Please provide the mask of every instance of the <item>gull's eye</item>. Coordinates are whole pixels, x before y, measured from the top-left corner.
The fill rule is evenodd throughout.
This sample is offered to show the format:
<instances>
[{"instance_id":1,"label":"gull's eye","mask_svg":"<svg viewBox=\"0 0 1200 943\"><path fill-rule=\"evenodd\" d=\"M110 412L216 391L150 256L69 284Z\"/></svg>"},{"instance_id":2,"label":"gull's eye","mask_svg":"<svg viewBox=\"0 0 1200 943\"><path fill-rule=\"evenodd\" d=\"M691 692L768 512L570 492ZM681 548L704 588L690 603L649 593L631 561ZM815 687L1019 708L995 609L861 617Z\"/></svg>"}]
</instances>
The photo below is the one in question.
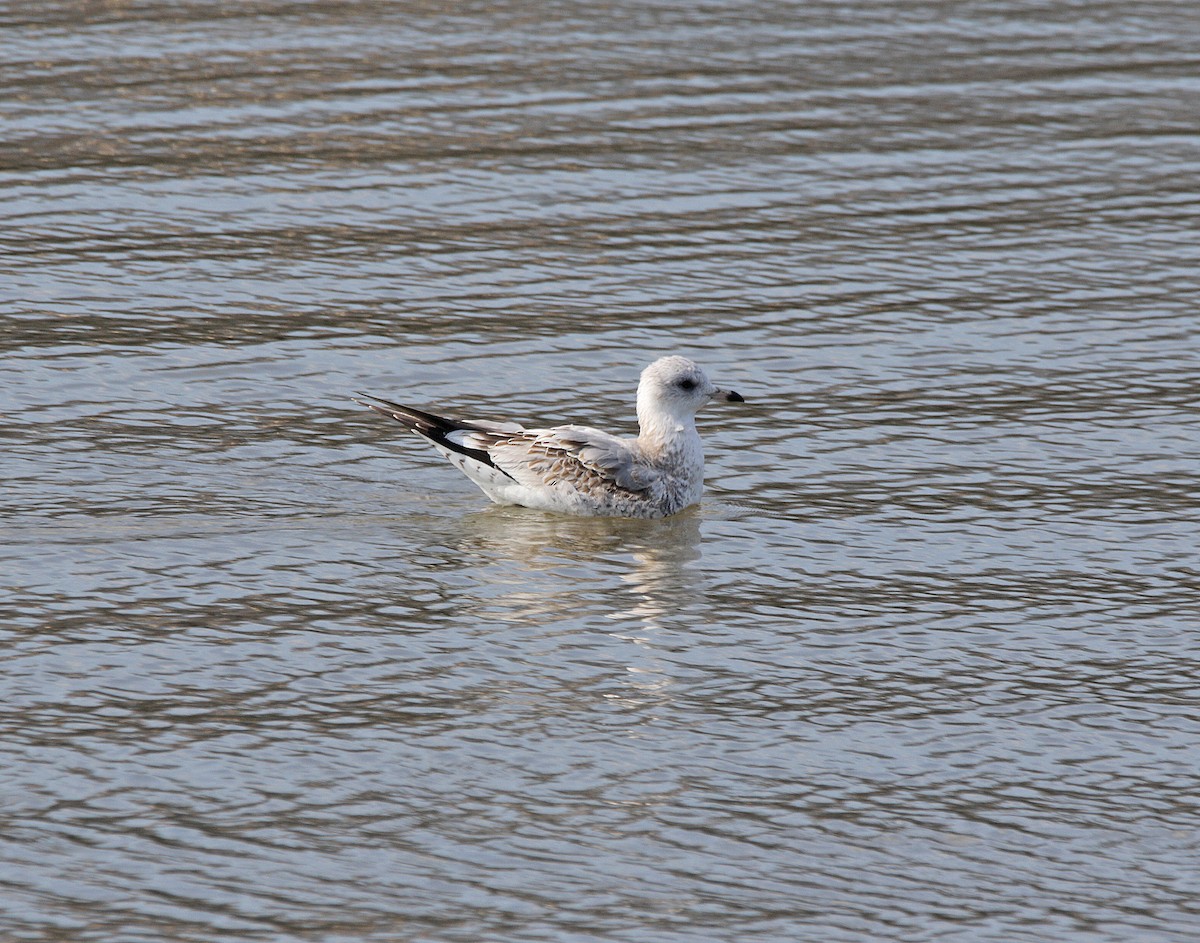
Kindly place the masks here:
<instances>
[{"instance_id":1,"label":"gull's eye","mask_svg":"<svg viewBox=\"0 0 1200 943\"><path fill-rule=\"evenodd\" d=\"M684 390L689 391L695 389L697 384L695 380L690 378L679 380L678 386Z\"/></svg>"}]
</instances>

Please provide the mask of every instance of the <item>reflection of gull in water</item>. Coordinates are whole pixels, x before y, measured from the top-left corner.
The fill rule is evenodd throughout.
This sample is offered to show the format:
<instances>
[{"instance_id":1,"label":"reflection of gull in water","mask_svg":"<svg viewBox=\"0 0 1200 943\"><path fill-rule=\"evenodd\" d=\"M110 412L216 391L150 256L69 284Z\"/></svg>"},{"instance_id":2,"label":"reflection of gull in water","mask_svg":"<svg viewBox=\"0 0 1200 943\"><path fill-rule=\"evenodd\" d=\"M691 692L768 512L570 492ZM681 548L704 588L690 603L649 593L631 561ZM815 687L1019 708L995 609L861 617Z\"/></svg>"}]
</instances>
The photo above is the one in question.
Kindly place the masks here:
<instances>
[{"instance_id":1,"label":"reflection of gull in water","mask_svg":"<svg viewBox=\"0 0 1200 943\"><path fill-rule=\"evenodd\" d=\"M569 649L568 661L589 666L589 673L600 664L615 684L604 686L603 697L616 704L637 707L673 697L676 672L660 645L670 646L695 623L704 622L706 574L691 565L701 557L701 513L695 508L659 521L528 513L509 508L494 507L456 519L454 543L463 562L474 561L486 580L487 588L456 599L459 619L501 622L518 628L523 639L533 635ZM624 642L614 647L598 640L602 635Z\"/></svg>"},{"instance_id":2,"label":"reflection of gull in water","mask_svg":"<svg viewBox=\"0 0 1200 943\"><path fill-rule=\"evenodd\" d=\"M626 610L610 613L612 619L635 618L644 631L661 627L663 623L703 603L702 585L695 572L687 566L701 557L699 514L689 513L663 523L654 540L634 549L632 556L637 565L621 575L622 581L628 584L637 597L637 602Z\"/></svg>"},{"instance_id":3,"label":"reflection of gull in water","mask_svg":"<svg viewBox=\"0 0 1200 943\"><path fill-rule=\"evenodd\" d=\"M359 402L402 423L431 444L482 489L493 502L589 516L656 518L671 515L699 501L703 490L704 451L694 423L696 411L713 399L742 402L740 394L716 388L698 366L684 357L672 356L657 360L643 371L637 393L637 413L641 432L636 438L620 438L586 426L570 425L528 430L517 424L454 420L374 397L374 403Z\"/></svg>"},{"instance_id":4,"label":"reflection of gull in water","mask_svg":"<svg viewBox=\"0 0 1200 943\"><path fill-rule=\"evenodd\" d=\"M701 557L701 516L695 509L662 521L643 522L608 518L576 518L522 513L496 508L463 517L458 523L460 548L490 559L492 592L486 603L487 615L522 624L543 624L566 619L592 625L606 624L624 634L650 631L686 611L694 612L704 602L701 581L689 565ZM619 589L611 582L614 577L628 589ZM619 628L621 621L634 625Z\"/></svg>"}]
</instances>

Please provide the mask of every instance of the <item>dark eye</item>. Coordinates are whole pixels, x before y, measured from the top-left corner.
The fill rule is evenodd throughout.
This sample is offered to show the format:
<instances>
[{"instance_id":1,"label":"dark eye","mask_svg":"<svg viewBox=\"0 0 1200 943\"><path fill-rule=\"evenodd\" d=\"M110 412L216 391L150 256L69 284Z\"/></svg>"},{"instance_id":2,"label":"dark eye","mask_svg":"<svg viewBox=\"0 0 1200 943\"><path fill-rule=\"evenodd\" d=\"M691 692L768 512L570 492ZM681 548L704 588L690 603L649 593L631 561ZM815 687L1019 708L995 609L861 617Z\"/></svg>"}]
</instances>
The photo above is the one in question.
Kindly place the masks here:
<instances>
[{"instance_id":1,"label":"dark eye","mask_svg":"<svg viewBox=\"0 0 1200 943\"><path fill-rule=\"evenodd\" d=\"M697 384L695 380L689 378L680 380L678 386L684 390L690 391L696 388Z\"/></svg>"}]
</instances>

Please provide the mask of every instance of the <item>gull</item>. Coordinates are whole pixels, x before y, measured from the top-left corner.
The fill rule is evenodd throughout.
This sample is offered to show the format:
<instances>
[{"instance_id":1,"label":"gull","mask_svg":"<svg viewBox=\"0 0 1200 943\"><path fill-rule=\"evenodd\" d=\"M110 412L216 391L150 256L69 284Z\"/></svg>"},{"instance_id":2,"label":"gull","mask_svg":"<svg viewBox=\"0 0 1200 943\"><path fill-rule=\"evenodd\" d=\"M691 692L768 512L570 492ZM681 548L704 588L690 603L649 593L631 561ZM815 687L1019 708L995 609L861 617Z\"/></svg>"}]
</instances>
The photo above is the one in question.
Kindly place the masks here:
<instances>
[{"instance_id":1,"label":"gull","mask_svg":"<svg viewBox=\"0 0 1200 943\"><path fill-rule=\"evenodd\" d=\"M704 454L695 425L695 413L710 401L745 402L739 393L716 388L697 364L683 356L666 356L649 365L641 374L635 405L641 433L635 437L618 437L591 427L572 424L530 429L516 423L452 419L359 392L356 402L397 421L430 444L479 487L492 502L583 516L658 518L672 515L699 501L703 491Z\"/></svg>"}]
</instances>

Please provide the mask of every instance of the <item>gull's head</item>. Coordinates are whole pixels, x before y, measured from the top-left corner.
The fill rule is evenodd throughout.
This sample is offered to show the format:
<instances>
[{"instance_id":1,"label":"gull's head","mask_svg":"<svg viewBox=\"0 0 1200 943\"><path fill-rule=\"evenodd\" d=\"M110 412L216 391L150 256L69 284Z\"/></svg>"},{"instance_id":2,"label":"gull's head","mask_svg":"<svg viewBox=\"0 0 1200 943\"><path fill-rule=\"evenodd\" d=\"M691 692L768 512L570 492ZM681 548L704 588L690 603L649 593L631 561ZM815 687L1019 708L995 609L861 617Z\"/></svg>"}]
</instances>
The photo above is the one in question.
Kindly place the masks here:
<instances>
[{"instance_id":1,"label":"gull's head","mask_svg":"<svg viewBox=\"0 0 1200 943\"><path fill-rule=\"evenodd\" d=\"M664 414L679 418L691 417L699 409L712 400L743 402L743 397L735 392L717 388L697 364L683 356L666 356L652 363L642 372L638 390L638 413L640 418Z\"/></svg>"}]
</instances>

